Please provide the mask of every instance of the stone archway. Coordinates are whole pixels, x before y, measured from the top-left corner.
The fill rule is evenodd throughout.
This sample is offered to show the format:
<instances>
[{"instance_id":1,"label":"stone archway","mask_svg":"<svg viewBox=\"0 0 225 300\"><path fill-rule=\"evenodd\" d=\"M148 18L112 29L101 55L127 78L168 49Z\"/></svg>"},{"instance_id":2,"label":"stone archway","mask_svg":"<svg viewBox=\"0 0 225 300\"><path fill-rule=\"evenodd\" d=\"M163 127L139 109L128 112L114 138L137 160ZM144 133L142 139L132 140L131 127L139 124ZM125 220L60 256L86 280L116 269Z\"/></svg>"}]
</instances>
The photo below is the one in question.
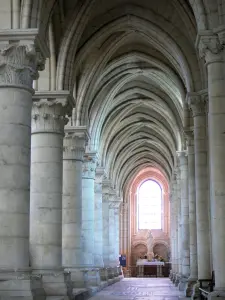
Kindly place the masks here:
<instances>
[{"instance_id":1,"label":"stone archway","mask_svg":"<svg viewBox=\"0 0 225 300\"><path fill-rule=\"evenodd\" d=\"M169 257L169 253L168 249L166 245L162 243L158 243L154 245L153 249L154 255L157 254L162 257L165 261L168 261Z\"/></svg>"},{"instance_id":2,"label":"stone archway","mask_svg":"<svg viewBox=\"0 0 225 300\"><path fill-rule=\"evenodd\" d=\"M132 265L136 265L136 262L139 257L144 257L144 255L146 255L148 251L147 246L142 243L140 243L136 245L132 250Z\"/></svg>"}]
</instances>

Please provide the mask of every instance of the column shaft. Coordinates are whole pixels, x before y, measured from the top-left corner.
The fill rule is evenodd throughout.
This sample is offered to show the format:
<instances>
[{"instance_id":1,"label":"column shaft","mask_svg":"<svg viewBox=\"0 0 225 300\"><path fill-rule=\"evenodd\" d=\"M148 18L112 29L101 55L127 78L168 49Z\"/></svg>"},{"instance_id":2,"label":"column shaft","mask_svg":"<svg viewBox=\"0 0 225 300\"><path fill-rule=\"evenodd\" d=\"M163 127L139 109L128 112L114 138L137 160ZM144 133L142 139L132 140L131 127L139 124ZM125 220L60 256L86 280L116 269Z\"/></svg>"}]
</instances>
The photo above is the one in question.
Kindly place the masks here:
<instances>
[{"instance_id":1,"label":"column shaft","mask_svg":"<svg viewBox=\"0 0 225 300\"><path fill-rule=\"evenodd\" d=\"M180 167L181 195L181 207L182 229L182 275L187 278L190 274L190 258L189 237L189 211L188 190L188 166L187 157L185 152L181 152L179 157L180 161Z\"/></svg>"},{"instance_id":2,"label":"column shaft","mask_svg":"<svg viewBox=\"0 0 225 300\"><path fill-rule=\"evenodd\" d=\"M102 193L102 178L104 174L104 169L102 168L97 168L96 170L95 185L95 201L94 222L94 265L97 267L102 267L104 266L103 261L103 214Z\"/></svg>"},{"instance_id":3,"label":"column shaft","mask_svg":"<svg viewBox=\"0 0 225 300\"><path fill-rule=\"evenodd\" d=\"M110 263L109 262L109 200L106 194L103 194L103 205L102 203L103 211L103 258L104 266L107 267L108 267Z\"/></svg>"},{"instance_id":4,"label":"column shaft","mask_svg":"<svg viewBox=\"0 0 225 300\"><path fill-rule=\"evenodd\" d=\"M31 124L32 94L33 94L32 83L37 74L37 54L34 48L36 33L31 30L27 36L28 41L23 45L24 36L18 31L16 37L14 31L9 29L5 43L4 42L4 36L1 36L0 57L1 63L0 86L0 124L1 128L0 135L0 163L1 167L0 174L0 204L1 208L0 215L1 222L0 231L0 268L18 270L28 268L29 264L29 202L30 196L29 192L30 182L30 146ZM39 47L37 42L36 47Z\"/></svg>"},{"instance_id":5,"label":"column shaft","mask_svg":"<svg viewBox=\"0 0 225 300\"><path fill-rule=\"evenodd\" d=\"M225 161L224 156L225 142L224 138L225 126L225 83L224 85L225 77L225 51L223 46L224 44L224 30L218 38L213 36L208 45L208 50L206 50L206 58L208 74L209 111L208 120L210 166L211 202L212 242L213 268L215 272L215 290L225 290L225 267L224 269L225 261L225 217L224 219L225 211ZM217 40L217 47L216 51L210 51L215 44L215 37Z\"/></svg>"},{"instance_id":6,"label":"column shaft","mask_svg":"<svg viewBox=\"0 0 225 300\"><path fill-rule=\"evenodd\" d=\"M197 238L196 217L196 210L195 177L195 168L194 139L193 132L189 132L187 133L188 145L188 185L189 207L189 219L190 253L190 276L188 280L193 281L197 280L198 276L198 272L197 251Z\"/></svg>"},{"instance_id":7,"label":"column shaft","mask_svg":"<svg viewBox=\"0 0 225 300\"><path fill-rule=\"evenodd\" d=\"M93 251L94 247L94 206L95 202L94 189L94 183L96 164L96 153L87 153L84 157L83 167L82 184L82 233L83 245L84 261L84 265L91 268L94 264L94 255Z\"/></svg>"},{"instance_id":8,"label":"column shaft","mask_svg":"<svg viewBox=\"0 0 225 300\"><path fill-rule=\"evenodd\" d=\"M177 217L178 235L178 273L181 274L182 274L182 222L181 205L181 188L180 181L181 183L180 176L180 170L178 170L177 175Z\"/></svg>"},{"instance_id":9,"label":"column shaft","mask_svg":"<svg viewBox=\"0 0 225 300\"><path fill-rule=\"evenodd\" d=\"M208 95L205 93L201 94L190 95L189 100L190 106L192 110L194 121L194 136L195 158L195 175L196 197L196 218L198 253L198 279L207 279L211 278L211 270L210 247L210 228L209 205L208 170L207 146L206 113L206 108L205 97Z\"/></svg>"},{"instance_id":10,"label":"column shaft","mask_svg":"<svg viewBox=\"0 0 225 300\"><path fill-rule=\"evenodd\" d=\"M118 207L116 207L114 212L115 216L115 262L118 266L119 262L119 252L120 248L119 243L120 243L119 232L120 231L119 228L119 224L120 208Z\"/></svg>"},{"instance_id":11,"label":"column shaft","mask_svg":"<svg viewBox=\"0 0 225 300\"><path fill-rule=\"evenodd\" d=\"M62 169L63 147L63 133L65 121L65 108L67 105L67 93L52 93L40 93L35 95L32 113L31 168L31 182L30 187L31 191L30 208L30 254L32 267L39 270L54 269L61 268L62 264Z\"/></svg>"},{"instance_id":12,"label":"column shaft","mask_svg":"<svg viewBox=\"0 0 225 300\"><path fill-rule=\"evenodd\" d=\"M63 266L68 269L82 267L84 262L83 261L82 236L82 171L83 157L85 149L85 144L87 137L85 128L79 127L69 127L65 128L63 164L63 200L62 231L62 256Z\"/></svg>"},{"instance_id":13,"label":"column shaft","mask_svg":"<svg viewBox=\"0 0 225 300\"><path fill-rule=\"evenodd\" d=\"M113 202L110 202L109 205L109 217L108 221L109 239L109 263L111 267L114 267L115 265L115 246L116 248L115 241L115 233L116 235L115 228L115 212L114 214L115 208Z\"/></svg>"}]
</instances>

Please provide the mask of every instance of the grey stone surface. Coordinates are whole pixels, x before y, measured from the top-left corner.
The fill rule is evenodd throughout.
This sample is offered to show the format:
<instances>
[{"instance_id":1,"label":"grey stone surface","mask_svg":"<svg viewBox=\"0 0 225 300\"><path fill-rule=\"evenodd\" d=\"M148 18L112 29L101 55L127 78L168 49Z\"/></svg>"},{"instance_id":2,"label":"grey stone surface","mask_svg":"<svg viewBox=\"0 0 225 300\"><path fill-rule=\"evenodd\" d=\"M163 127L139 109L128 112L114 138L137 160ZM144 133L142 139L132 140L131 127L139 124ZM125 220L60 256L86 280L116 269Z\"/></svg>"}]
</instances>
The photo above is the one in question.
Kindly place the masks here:
<instances>
[{"instance_id":1,"label":"grey stone surface","mask_svg":"<svg viewBox=\"0 0 225 300\"><path fill-rule=\"evenodd\" d=\"M107 287L90 299L93 300L152 300L178 300L182 293L177 290L168 278L126 278L121 281L112 285Z\"/></svg>"}]
</instances>

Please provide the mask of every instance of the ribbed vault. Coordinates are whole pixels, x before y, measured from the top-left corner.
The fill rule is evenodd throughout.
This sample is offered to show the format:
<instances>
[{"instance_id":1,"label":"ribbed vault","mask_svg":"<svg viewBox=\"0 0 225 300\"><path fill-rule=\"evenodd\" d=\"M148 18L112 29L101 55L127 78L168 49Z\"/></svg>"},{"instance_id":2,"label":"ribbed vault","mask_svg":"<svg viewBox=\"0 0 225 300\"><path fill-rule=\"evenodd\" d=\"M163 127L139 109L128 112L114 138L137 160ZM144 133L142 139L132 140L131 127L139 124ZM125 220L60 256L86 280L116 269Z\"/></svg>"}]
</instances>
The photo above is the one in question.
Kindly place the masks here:
<instances>
[{"instance_id":1,"label":"ribbed vault","mask_svg":"<svg viewBox=\"0 0 225 300\"><path fill-rule=\"evenodd\" d=\"M195 44L196 36L199 30L208 30L219 25L212 12L218 11L218 6L210 1L200 1L162 0L158 1L134 0L128 0L102 1L98 0L74 1L49 1L49 4L39 8L39 17L34 18L44 35L48 24L47 15L51 8L51 19L54 36L54 53L56 61L56 89L70 90L73 94L75 101L75 107L73 117L73 124L77 126L87 126L91 137L87 149L98 153L99 165L105 168L107 176L121 195L125 194L126 187L141 170L149 167L159 170L169 183L176 161L176 151L180 151L186 147L184 140L184 129L191 125L189 115L186 106L186 94L204 89L206 85L205 67L196 54ZM61 26L55 21L59 15L64 26ZM42 24L37 23L41 15L43 20Z\"/></svg>"}]
</instances>

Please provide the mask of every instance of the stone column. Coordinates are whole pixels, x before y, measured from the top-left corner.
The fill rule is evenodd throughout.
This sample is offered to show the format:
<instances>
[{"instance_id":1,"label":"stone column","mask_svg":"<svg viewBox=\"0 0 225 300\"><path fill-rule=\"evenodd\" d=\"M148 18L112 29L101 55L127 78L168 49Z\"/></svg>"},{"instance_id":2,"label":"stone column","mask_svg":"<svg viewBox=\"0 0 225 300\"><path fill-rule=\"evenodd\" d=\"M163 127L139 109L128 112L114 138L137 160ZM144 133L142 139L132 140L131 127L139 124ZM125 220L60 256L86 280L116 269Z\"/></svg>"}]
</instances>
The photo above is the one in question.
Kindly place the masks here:
<instances>
[{"instance_id":1,"label":"stone column","mask_svg":"<svg viewBox=\"0 0 225 300\"><path fill-rule=\"evenodd\" d=\"M66 286L64 282L64 275L62 265L62 179L63 145L64 126L66 122L65 114L72 112L72 99L67 91L52 91L50 92L37 92L33 98L34 102L32 112L31 164L30 201L30 256L33 273L43 274L43 283L45 291L48 296L63 296L67 294Z\"/></svg>"},{"instance_id":2,"label":"stone column","mask_svg":"<svg viewBox=\"0 0 225 300\"><path fill-rule=\"evenodd\" d=\"M176 276L175 285L178 286L180 279L182 276L182 223L181 204L181 184L180 175L179 160L176 172L177 176L176 175L177 187L177 247L178 251L177 260L178 268L178 272Z\"/></svg>"},{"instance_id":3,"label":"stone column","mask_svg":"<svg viewBox=\"0 0 225 300\"><path fill-rule=\"evenodd\" d=\"M213 269L215 272L215 291L223 291L222 296L225 297L225 254L225 217L225 162L224 156L225 142L224 136L225 128L225 83L225 51L224 47L225 41L225 28L223 26L215 30L211 31L209 30L199 35L196 42L200 52L200 56L205 57L208 74L208 94L209 98L208 117L209 147L210 179L210 196L211 212L212 234L212 243Z\"/></svg>"},{"instance_id":4,"label":"stone column","mask_svg":"<svg viewBox=\"0 0 225 300\"><path fill-rule=\"evenodd\" d=\"M114 203L111 203L111 206L113 206L114 214L114 221L113 225L114 229L114 248L113 246L114 254L114 258L112 262L112 264L114 271L114 277L118 277L119 275L119 267L118 269L119 263L119 217L120 211L121 199L120 198L116 196L115 199Z\"/></svg>"},{"instance_id":5,"label":"stone column","mask_svg":"<svg viewBox=\"0 0 225 300\"><path fill-rule=\"evenodd\" d=\"M188 281L186 292L186 296L189 297L192 295L193 286L196 282L198 278L198 274L197 251L197 238L196 215L196 208L195 173L195 164L194 141L194 134L192 129L185 131L186 134L188 150L188 186L189 208L189 227L190 249L190 275Z\"/></svg>"},{"instance_id":6,"label":"stone column","mask_svg":"<svg viewBox=\"0 0 225 300\"><path fill-rule=\"evenodd\" d=\"M103 221L102 200L102 181L104 174L104 168L98 167L97 166L95 177L95 201L94 222L94 266L97 267L102 268L104 267L103 258Z\"/></svg>"},{"instance_id":7,"label":"stone column","mask_svg":"<svg viewBox=\"0 0 225 300\"><path fill-rule=\"evenodd\" d=\"M174 215L174 205L173 200L174 196L173 189L173 181L171 184L170 192L171 191L169 196L170 204L170 214L171 218L170 227L170 240L171 258L171 268L169 277L172 281L173 279L173 275L175 271L174 270L175 267L174 262L174 220L175 222Z\"/></svg>"},{"instance_id":8,"label":"stone column","mask_svg":"<svg viewBox=\"0 0 225 300\"><path fill-rule=\"evenodd\" d=\"M110 195L109 202L109 217L108 221L109 239L109 257L110 275L110 279L114 279L113 282L115 282L114 278L118 276L117 272L118 260L118 255L117 257L115 256L116 250L118 254L118 250L117 248L118 244L116 243L117 237L116 238L117 231L116 233L117 225L117 220L119 217L118 210L120 205L120 201L117 201L117 197L115 193L112 192Z\"/></svg>"},{"instance_id":9,"label":"stone column","mask_svg":"<svg viewBox=\"0 0 225 300\"><path fill-rule=\"evenodd\" d=\"M94 267L94 239L95 233L94 229L95 223L94 217L95 213L95 191L94 187L95 181L94 182L95 177L96 165L96 152L89 152L84 155L83 169L82 182L82 239L84 259L84 267L88 269L87 276L87 286L90 290L91 294L96 292L100 283L99 269Z\"/></svg>"},{"instance_id":10,"label":"stone column","mask_svg":"<svg viewBox=\"0 0 225 300\"><path fill-rule=\"evenodd\" d=\"M47 55L47 49L43 48L38 37L36 30L31 29L26 32L18 30L7 30L7 35L1 31L0 58L1 63L0 68L0 128L1 126L0 137L0 202L1 207L0 216L1 223L0 230L0 274L1 278L0 287L0 298L3 296L8 299L12 296L32 296L31 289L29 271L29 205L30 195L29 191L30 185L30 147L32 96L33 92L32 85L33 79L36 79L38 75L37 71L43 67L40 54L36 51L41 51L43 55Z\"/></svg>"},{"instance_id":11,"label":"stone column","mask_svg":"<svg viewBox=\"0 0 225 300\"><path fill-rule=\"evenodd\" d=\"M183 151L178 153L179 159L180 175L181 197L181 208L182 230L182 243L181 249L182 247L182 277L181 281L179 285L180 290L184 290L184 287L183 283L185 283L190 274L190 257L189 236L189 211L188 190L188 161L186 151Z\"/></svg>"},{"instance_id":12,"label":"stone column","mask_svg":"<svg viewBox=\"0 0 225 300\"><path fill-rule=\"evenodd\" d=\"M122 255L126 255L127 258L127 254L128 232L128 207L127 203L122 202L120 208L120 254ZM121 276L122 274L122 269L121 271ZM123 270L125 270L124 267Z\"/></svg>"},{"instance_id":13,"label":"stone column","mask_svg":"<svg viewBox=\"0 0 225 300\"><path fill-rule=\"evenodd\" d=\"M174 195L174 261L175 267L174 272L175 272L173 280L174 283L175 281L176 277L176 273L177 275L179 271L179 261L178 254L179 256L178 245L178 199L179 201L178 196L177 190L178 192L177 181L177 169L174 174L174 185L173 189Z\"/></svg>"},{"instance_id":14,"label":"stone column","mask_svg":"<svg viewBox=\"0 0 225 300\"><path fill-rule=\"evenodd\" d=\"M114 209L115 211L114 202L112 198L115 196L110 196L109 203L109 217L108 221L109 239L109 263L110 267L114 267L115 265L115 222Z\"/></svg>"},{"instance_id":15,"label":"stone column","mask_svg":"<svg viewBox=\"0 0 225 300\"><path fill-rule=\"evenodd\" d=\"M170 276L170 278L173 282L174 281L177 273L177 202L176 177L176 173L174 173L172 182L171 183L170 205L170 213L171 225L170 229L171 249L171 256L172 268Z\"/></svg>"},{"instance_id":16,"label":"stone column","mask_svg":"<svg viewBox=\"0 0 225 300\"><path fill-rule=\"evenodd\" d=\"M196 211L197 233L198 255L198 279L211 279L211 270L210 247L211 242L210 239L210 228L209 205L209 191L208 184L209 186L208 173L208 167L207 150L208 146L207 139L206 116L206 103L207 91L203 91L199 93L193 93L189 95L189 104L191 108L194 120L194 134L195 156L195 174L196 196Z\"/></svg>"},{"instance_id":17,"label":"stone column","mask_svg":"<svg viewBox=\"0 0 225 300\"><path fill-rule=\"evenodd\" d=\"M96 165L96 153L86 153L84 156L83 168L82 181L82 235L83 243L84 263L85 267L94 267L94 257L93 253L94 245L94 205L95 201L94 190L94 184Z\"/></svg>"},{"instance_id":18,"label":"stone column","mask_svg":"<svg viewBox=\"0 0 225 300\"><path fill-rule=\"evenodd\" d=\"M115 207L114 213L115 221L115 262L117 267L119 264L119 256L120 244L119 246L120 240L119 231L120 209L121 201L118 199L117 203Z\"/></svg>"},{"instance_id":19,"label":"stone column","mask_svg":"<svg viewBox=\"0 0 225 300\"><path fill-rule=\"evenodd\" d=\"M105 273L104 281L107 281L109 285L110 284L113 283L113 274L111 266L111 261L110 259L112 254L111 251L110 242L110 238L113 234L112 229L110 230L109 220L113 218L114 220L114 213L112 209L110 209L110 201L112 197L111 194L112 194L111 181L107 179L104 178L102 187L103 189L103 196L102 200L103 200L102 204L103 212L103 258Z\"/></svg>"},{"instance_id":20,"label":"stone column","mask_svg":"<svg viewBox=\"0 0 225 300\"><path fill-rule=\"evenodd\" d=\"M95 180L95 201L94 222L94 266L98 268L99 268L100 278L100 284L101 288L103 288L107 286L106 272L107 272L105 268L104 269L103 254L103 214L102 183L103 177L105 173L104 172L104 168L100 167L96 167Z\"/></svg>"},{"instance_id":21,"label":"stone column","mask_svg":"<svg viewBox=\"0 0 225 300\"><path fill-rule=\"evenodd\" d=\"M108 278L109 259L109 229L108 225L109 215L109 198L107 194L103 193L102 199L103 219L103 257L104 269L102 272L101 276L101 280L104 282L104 281L108 283L109 277Z\"/></svg>"},{"instance_id":22,"label":"stone column","mask_svg":"<svg viewBox=\"0 0 225 300\"><path fill-rule=\"evenodd\" d=\"M62 205L63 209L62 218L62 261L63 267L71 272L71 277L74 287L81 287L85 286L84 275L81 269L83 268L84 261L82 245L82 180L83 158L85 150L85 145L88 139L86 127L81 127L66 126L65 131L63 154L63 196Z\"/></svg>"}]
</instances>

